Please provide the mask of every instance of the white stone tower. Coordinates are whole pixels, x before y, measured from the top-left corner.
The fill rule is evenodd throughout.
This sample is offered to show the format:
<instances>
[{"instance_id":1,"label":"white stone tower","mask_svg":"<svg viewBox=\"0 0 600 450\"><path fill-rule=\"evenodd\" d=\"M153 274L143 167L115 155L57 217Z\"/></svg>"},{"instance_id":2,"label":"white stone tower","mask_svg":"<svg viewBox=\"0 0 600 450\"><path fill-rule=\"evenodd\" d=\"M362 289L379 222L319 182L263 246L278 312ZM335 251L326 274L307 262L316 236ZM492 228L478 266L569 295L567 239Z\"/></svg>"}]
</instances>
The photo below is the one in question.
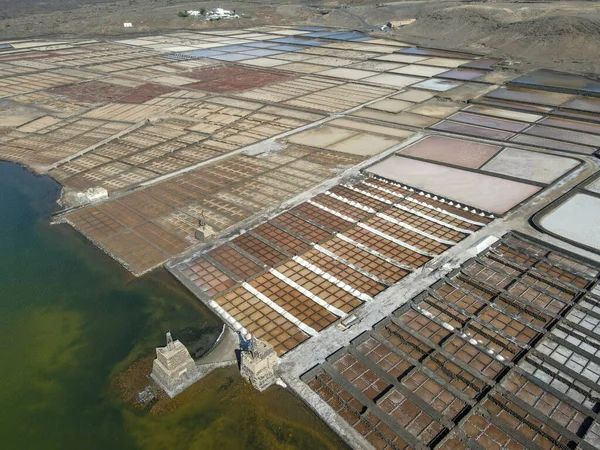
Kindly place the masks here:
<instances>
[{"instance_id":1,"label":"white stone tower","mask_svg":"<svg viewBox=\"0 0 600 450\"><path fill-rule=\"evenodd\" d=\"M241 353L241 360L240 369L242 377L251 382L254 388L261 392L277 382L277 372L279 359L275 351L271 345L264 341L254 339L250 349Z\"/></svg>"},{"instance_id":2,"label":"white stone tower","mask_svg":"<svg viewBox=\"0 0 600 450\"><path fill-rule=\"evenodd\" d=\"M173 341L170 331L166 335L167 343L167 347L160 347L156 348L157 358L153 363L153 369L150 377L172 398L184 390L201 377L200 372L185 346L178 340Z\"/></svg>"}]
</instances>

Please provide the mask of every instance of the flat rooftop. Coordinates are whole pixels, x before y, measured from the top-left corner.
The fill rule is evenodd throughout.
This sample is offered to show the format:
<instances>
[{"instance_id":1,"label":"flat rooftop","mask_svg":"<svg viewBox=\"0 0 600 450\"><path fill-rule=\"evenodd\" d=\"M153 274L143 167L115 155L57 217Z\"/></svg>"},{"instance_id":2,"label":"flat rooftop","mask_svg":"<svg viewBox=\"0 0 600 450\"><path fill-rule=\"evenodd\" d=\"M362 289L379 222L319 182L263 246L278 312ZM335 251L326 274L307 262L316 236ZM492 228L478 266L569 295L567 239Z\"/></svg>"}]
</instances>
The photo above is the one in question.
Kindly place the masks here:
<instances>
[{"instance_id":1,"label":"flat rooftop","mask_svg":"<svg viewBox=\"0 0 600 450\"><path fill-rule=\"evenodd\" d=\"M600 145L600 91L598 83L585 77L542 70L519 74L499 59L448 50L423 48L350 30L271 26L248 29L181 32L106 41L14 41L0 47L0 97L6 106L0 122L0 159L16 162L55 179L63 185L62 210L53 220L71 225L137 277L163 265L233 330L268 341L280 355L280 374L285 383L355 449L466 448L589 449L600 447L600 358L600 286L600 182L598 152ZM109 197L88 203L78 193L103 187ZM216 232L211 239L198 239L195 230L203 220Z\"/></svg>"}]
</instances>

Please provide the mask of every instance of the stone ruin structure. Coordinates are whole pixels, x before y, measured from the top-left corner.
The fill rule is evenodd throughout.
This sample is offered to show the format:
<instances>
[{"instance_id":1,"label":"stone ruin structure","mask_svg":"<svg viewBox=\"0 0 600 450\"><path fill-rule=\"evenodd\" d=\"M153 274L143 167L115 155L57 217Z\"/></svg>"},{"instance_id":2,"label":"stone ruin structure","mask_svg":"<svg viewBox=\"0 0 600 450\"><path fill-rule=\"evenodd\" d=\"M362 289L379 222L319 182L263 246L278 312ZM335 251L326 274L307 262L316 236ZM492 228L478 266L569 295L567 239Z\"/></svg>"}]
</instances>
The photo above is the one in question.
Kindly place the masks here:
<instances>
[{"instance_id":1,"label":"stone ruin structure","mask_svg":"<svg viewBox=\"0 0 600 450\"><path fill-rule=\"evenodd\" d=\"M279 359L275 351L271 345L264 341L254 339L248 349L241 352L241 357L240 370L242 377L249 381L257 390L261 392L277 382L277 372Z\"/></svg>"},{"instance_id":2,"label":"stone ruin structure","mask_svg":"<svg viewBox=\"0 0 600 450\"><path fill-rule=\"evenodd\" d=\"M79 192L71 193L66 195L71 198L66 202L72 203L76 206L83 205L101 200L107 199L109 196L108 192L105 188L101 187L92 187L83 192Z\"/></svg>"},{"instance_id":3,"label":"stone ruin structure","mask_svg":"<svg viewBox=\"0 0 600 450\"><path fill-rule=\"evenodd\" d=\"M204 217L204 211L202 211L200 220L198 222L198 226L195 230L195 237L200 241L205 241L211 238L216 234L212 227L208 225Z\"/></svg>"},{"instance_id":4,"label":"stone ruin structure","mask_svg":"<svg viewBox=\"0 0 600 450\"><path fill-rule=\"evenodd\" d=\"M167 346L156 348L157 357L153 363L153 369L150 377L172 398L201 378L202 374L195 363L186 347L178 340L173 340L170 332L166 333L167 342Z\"/></svg>"}]
</instances>

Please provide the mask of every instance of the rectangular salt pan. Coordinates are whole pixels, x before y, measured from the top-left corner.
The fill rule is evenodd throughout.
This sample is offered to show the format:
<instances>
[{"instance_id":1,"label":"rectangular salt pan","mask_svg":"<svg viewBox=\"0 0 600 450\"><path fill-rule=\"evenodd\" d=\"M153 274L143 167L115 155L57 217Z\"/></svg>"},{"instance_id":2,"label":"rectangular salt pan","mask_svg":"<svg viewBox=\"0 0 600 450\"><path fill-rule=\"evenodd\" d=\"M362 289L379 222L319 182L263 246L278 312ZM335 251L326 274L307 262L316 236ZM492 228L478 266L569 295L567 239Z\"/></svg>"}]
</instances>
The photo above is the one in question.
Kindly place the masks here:
<instances>
[{"instance_id":1,"label":"rectangular salt pan","mask_svg":"<svg viewBox=\"0 0 600 450\"><path fill-rule=\"evenodd\" d=\"M537 136L544 138L570 142L577 144L598 147L600 140L598 136L582 132L557 128L541 125L534 125L526 131L526 134Z\"/></svg>"},{"instance_id":2,"label":"rectangular salt pan","mask_svg":"<svg viewBox=\"0 0 600 450\"><path fill-rule=\"evenodd\" d=\"M397 53L428 56L435 57L458 58L464 58L471 59L475 56L466 53L462 53L450 51L438 50L432 49L411 47L411 48L404 49L397 52Z\"/></svg>"},{"instance_id":3,"label":"rectangular salt pan","mask_svg":"<svg viewBox=\"0 0 600 450\"><path fill-rule=\"evenodd\" d=\"M446 120L430 127L433 129L472 136L497 140L504 140L508 139L514 135L513 133L495 129L477 126Z\"/></svg>"},{"instance_id":4,"label":"rectangular salt pan","mask_svg":"<svg viewBox=\"0 0 600 450\"><path fill-rule=\"evenodd\" d=\"M585 187L586 190L599 194L600 194L600 178L596 178L596 180L592 182Z\"/></svg>"},{"instance_id":5,"label":"rectangular salt pan","mask_svg":"<svg viewBox=\"0 0 600 450\"><path fill-rule=\"evenodd\" d=\"M539 191L540 187L514 181L426 162L395 156L371 166L368 170L370 173L418 188L428 192L497 214L503 214Z\"/></svg>"},{"instance_id":6,"label":"rectangular salt pan","mask_svg":"<svg viewBox=\"0 0 600 450\"><path fill-rule=\"evenodd\" d=\"M502 87L486 95L486 98L489 98L519 102L539 104L543 105L558 106L572 99L572 95L567 94L541 91L541 90L512 87Z\"/></svg>"},{"instance_id":7,"label":"rectangular salt pan","mask_svg":"<svg viewBox=\"0 0 600 450\"><path fill-rule=\"evenodd\" d=\"M600 99L581 97L570 101L563 105L562 107L576 110L589 112L600 113Z\"/></svg>"},{"instance_id":8,"label":"rectangular salt pan","mask_svg":"<svg viewBox=\"0 0 600 450\"><path fill-rule=\"evenodd\" d=\"M491 59L481 59L479 60L475 60L466 64L460 66L461 68L465 68L483 70L493 70L493 66L501 60Z\"/></svg>"},{"instance_id":9,"label":"rectangular salt pan","mask_svg":"<svg viewBox=\"0 0 600 450\"><path fill-rule=\"evenodd\" d=\"M573 159L547 154L511 148L506 148L481 168L484 170L531 181L545 183L550 183L578 165L579 161Z\"/></svg>"},{"instance_id":10,"label":"rectangular salt pan","mask_svg":"<svg viewBox=\"0 0 600 450\"><path fill-rule=\"evenodd\" d=\"M488 116L473 114L463 112L459 112L449 117L451 120L473 125L475 125L507 131L518 132L526 128L530 124L505 119L493 118Z\"/></svg>"},{"instance_id":11,"label":"rectangular salt pan","mask_svg":"<svg viewBox=\"0 0 600 450\"><path fill-rule=\"evenodd\" d=\"M400 153L420 158L470 168L478 168L498 152L502 148L498 146L442 136L429 136L403 149Z\"/></svg>"},{"instance_id":12,"label":"rectangular salt pan","mask_svg":"<svg viewBox=\"0 0 600 450\"><path fill-rule=\"evenodd\" d=\"M546 230L561 236L565 238L595 249L600 251L600 198L581 193L578 193L560 205L541 219L540 223Z\"/></svg>"},{"instance_id":13,"label":"rectangular salt pan","mask_svg":"<svg viewBox=\"0 0 600 450\"><path fill-rule=\"evenodd\" d=\"M437 75L441 78L444 78L458 80L464 80L466 81L475 79L485 75L485 72L475 70L456 69Z\"/></svg>"},{"instance_id":14,"label":"rectangular salt pan","mask_svg":"<svg viewBox=\"0 0 600 450\"><path fill-rule=\"evenodd\" d=\"M541 89L546 90L573 93L584 93L593 96L600 96L600 82L588 78L583 76L573 74L557 72L544 69L540 69L522 76L512 81L512 83L531 86Z\"/></svg>"},{"instance_id":15,"label":"rectangular salt pan","mask_svg":"<svg viewBox=\"0 0 600 450\"><path fill-rule=\"evenodd\" d=\"M566 151L578 153L591 154L595 153L595 148L584 146L562 141L528 135L524 134L520 134L511 139L511 141L523 144L546 148Z\"/></svg>"}]
</instances>

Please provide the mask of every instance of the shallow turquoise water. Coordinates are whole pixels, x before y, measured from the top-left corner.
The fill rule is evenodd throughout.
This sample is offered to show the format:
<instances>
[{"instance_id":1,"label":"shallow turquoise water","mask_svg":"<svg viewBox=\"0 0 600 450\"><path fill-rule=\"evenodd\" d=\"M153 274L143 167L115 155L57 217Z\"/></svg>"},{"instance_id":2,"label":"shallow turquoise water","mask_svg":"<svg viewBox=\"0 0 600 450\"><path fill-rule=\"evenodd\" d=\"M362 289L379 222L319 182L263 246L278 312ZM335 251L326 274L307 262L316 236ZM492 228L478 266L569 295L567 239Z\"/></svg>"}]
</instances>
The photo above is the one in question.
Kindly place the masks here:
<instances>
[{"instance_id":1,"label":"shallow turquoise water","mask_svg":"<svg viewBox=\"0 0 600 450\"><path fill-rule=\"evenodd\" d=\"M49 226L50 214L58 208L55 203L61 188L48 177L37 177L15 164L0 163L0 433L3 449L64 449L275 448L333 448L341 446L339 440L292 395L276 387L261 396L249 392L234 369L218 373L200 382L201 398L171 413L157 417L138 412L120 402L109 386L112 376L140 357L149 355L157 345L163 345L165 331L171 330L187 344L196 345L200 351L211 344L220 331L220 322L162 270L137 280L66 225Z\"/></svg>"}]
</instances>

